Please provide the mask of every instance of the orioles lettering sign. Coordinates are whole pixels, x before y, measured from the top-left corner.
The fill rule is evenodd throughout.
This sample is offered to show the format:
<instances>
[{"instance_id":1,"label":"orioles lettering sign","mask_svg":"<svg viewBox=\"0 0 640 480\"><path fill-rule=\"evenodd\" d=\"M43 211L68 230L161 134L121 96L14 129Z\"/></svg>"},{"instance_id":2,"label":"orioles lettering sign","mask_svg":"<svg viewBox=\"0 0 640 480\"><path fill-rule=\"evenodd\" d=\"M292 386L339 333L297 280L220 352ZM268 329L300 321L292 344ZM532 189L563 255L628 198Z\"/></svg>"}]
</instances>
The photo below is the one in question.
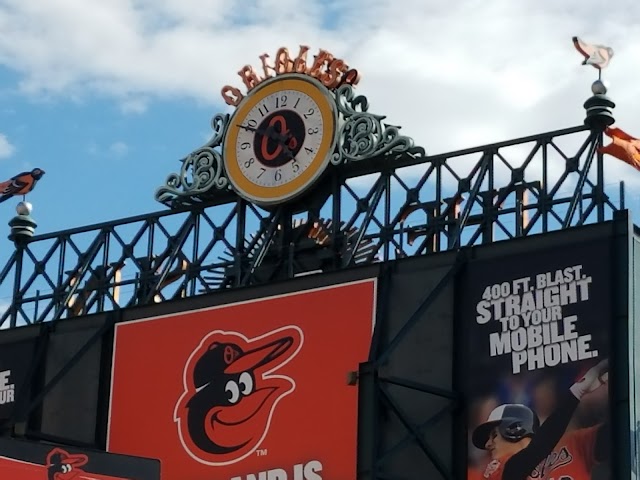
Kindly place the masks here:
<instances>
[{"instance_id":1,"label":"orioles lettering sign","mask_svg":"<svg viewBox=\"0 0 640 480\"><path fill-rule=\"evenodd\" d=\"M290 73L296 73L310 76L316 79L326 87L330 89L338 88L342 84L356 85L360 79L357 70L349 68L345 61L322 49L314 56L313 62L309 62L307 58L309 47L301 45L297 56L292 58L287 48L281 48L277 50L273 63L270 62L267 52L260 56L263 77L259 75L251 65L245 65L238 72L246 88L248 94L261 83L275 76ZM245 96L240 89L226 84L220 92L227 105L238 106Z\"/></svg>"}]
</instances>

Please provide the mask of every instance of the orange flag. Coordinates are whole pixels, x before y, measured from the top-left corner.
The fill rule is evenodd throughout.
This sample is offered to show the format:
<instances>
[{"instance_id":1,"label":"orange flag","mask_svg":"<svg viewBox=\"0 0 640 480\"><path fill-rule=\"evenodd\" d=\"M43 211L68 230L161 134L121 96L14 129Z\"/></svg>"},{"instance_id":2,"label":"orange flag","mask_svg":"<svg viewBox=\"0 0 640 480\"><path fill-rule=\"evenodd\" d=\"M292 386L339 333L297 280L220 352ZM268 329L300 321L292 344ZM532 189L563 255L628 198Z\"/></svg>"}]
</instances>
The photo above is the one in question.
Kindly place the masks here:
<instances>
[{"instance_id":1,"label":"orange flag","mask_svg":"<svg viewBox=\"0 0 640 480\"><path fill-rule=\"evenodd\" d=\"M599 152L613 156L634 167L635 169L640 170L640 140L630 135L618 128L607 128L604 133L611 138L612 142L608 145L599 148Z\"/></svg>"}]
</instances>

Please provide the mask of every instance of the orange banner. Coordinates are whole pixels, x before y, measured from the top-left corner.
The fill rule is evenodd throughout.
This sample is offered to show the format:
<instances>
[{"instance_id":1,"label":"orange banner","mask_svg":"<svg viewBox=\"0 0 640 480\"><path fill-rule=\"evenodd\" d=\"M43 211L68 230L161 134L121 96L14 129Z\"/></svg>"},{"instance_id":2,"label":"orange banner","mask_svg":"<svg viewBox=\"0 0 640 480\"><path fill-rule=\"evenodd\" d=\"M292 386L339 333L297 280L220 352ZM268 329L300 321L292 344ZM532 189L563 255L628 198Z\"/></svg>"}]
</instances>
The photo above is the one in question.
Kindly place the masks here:
<instances>
[{"instance_id":1,"label":"orange banner","mask_svg":"<svg viewBox=\"0 0 640 480\"><path fill-rule=\"evenodd\" d=\"M267 478L271 480L353 480L356 476L357 436L357 386L348 385L347 378L368 356L375 313L375 279L165 316L118 324L115 333L108 443L108 451L161 459L163 480L242 480Z\"/></svg>"}]
</instances>

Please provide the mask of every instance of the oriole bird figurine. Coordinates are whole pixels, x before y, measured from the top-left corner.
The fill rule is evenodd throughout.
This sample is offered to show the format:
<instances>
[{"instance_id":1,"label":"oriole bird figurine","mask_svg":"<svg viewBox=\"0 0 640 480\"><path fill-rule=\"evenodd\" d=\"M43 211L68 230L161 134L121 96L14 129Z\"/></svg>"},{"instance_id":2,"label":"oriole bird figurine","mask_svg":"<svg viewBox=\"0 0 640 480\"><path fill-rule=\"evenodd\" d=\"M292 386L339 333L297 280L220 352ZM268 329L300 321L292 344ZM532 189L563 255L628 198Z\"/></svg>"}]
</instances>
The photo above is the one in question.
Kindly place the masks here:
<instances>
[{"instance_id":1,"label":"oriole bird figurine","mask_svg":"<svg viewBox=\"0 0 640 480\"><path fill-rule=\"evenodd\" d=\"M584 57L583 65L590 65L600 70L606 68L614 54L613 49L604 45L590 44L575 36L571 38L575 47Z\"/></svg>"},{"instance_id":2,"label":"oriole bird figurine","mask_svg":"<svg viewBox=\"0 0 640 480\"><path fill-rule=\"evenodd\" d=\"M1 203L17 195L25 195L33 190L38 180L40 180L45 173L45 171L39 168L35 168L29 172L23 172L0 184L0 203Z\"/></svg>"}]
</instances>

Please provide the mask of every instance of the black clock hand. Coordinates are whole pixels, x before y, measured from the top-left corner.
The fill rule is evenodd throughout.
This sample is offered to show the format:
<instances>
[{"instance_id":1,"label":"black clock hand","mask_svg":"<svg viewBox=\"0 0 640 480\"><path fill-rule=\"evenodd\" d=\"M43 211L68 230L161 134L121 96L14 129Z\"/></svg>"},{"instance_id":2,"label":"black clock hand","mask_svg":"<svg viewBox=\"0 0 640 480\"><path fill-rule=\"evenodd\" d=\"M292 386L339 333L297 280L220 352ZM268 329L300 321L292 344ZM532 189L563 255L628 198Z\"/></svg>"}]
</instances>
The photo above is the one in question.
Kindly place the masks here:
<instances>
[{"instance_id":1,"label":"black clock hand","mask_svg":"<svg viewBox=\"0 0 640 480\"><path fill-rule=\"evenodd\" d=\"M265 135L266 131L259 129L243 125L235 125L238 127L244 129L248 131L252 131L258 133L262 135Z\"/></svg>"},{"instance_id":2,"label":"black clock hand","mask_svg":"<svg viewBox=\"0 0 640 480\"><path fill-rule=\"evenodd\" d=\"M278 145L282 147L286 155L290 157L294 161L295 157L292 151L288 145L294 137L289 133L288 135L284 135L276 131L273 126L268 126L266 130L251 127L243 125L237 125L237 127L242 128L246 130L255 132L260 135L265 136L277 142Z\"/></svg>"},{"instance_id":3,"label":"black clock hand","mask_svg":"<svg viewBox=\"0 0 640 480\"><path fill-rule=\"evenodd\" d=\"M271 132L273 134L269 137L271 138L281 145L286 146L289 142L293 135L289 134L285 135L273 129ZM271 128L273 127L268 127Z\"/></svg>"},{"instance_id":4,"label":"black clock hand","mask_svg":"<svg viewBox=\"0 0 640 480\"><path fill-rule=\"evenodd\" d=\"M286 135L280 134L273 130L273 136L270 136L282 149L287 156L291 159L295 161L296 160L291 147L290 146L291 141L296 138L290 133Z\"/></svg>"},{"instance_id":5,"label":"black clock hand","mask_svg":"<svg viewBox=\"0 0 640 480\"><path fill-rule=\"evenodd\" d=\"M269 126L265 133L269 138L276 141L280 145L284 147L288 147L290 143L295 137L291 132L286 132L286 134L277 131L274 126Z\"/></svg>"},{"instance_id":6,"label":"black clock hand","mask_svg":"<svg viewBox=\"0 0 640 480\"><path fill-rule=\"evenodd\" d=\"M292 151L285 143L281 144L280 145L286 156L288 156L290 159L295 160L295 157Z\"/></svg>"},{"instance_id":7,"label":"black clock hand","mask_svg":"<svg viewBox=\"0 0 640 480\"><path fill-rule=\"evenodd\" d=\"M250 131L256 132L256 133L269 138L276 141L277 143L281 144L286 141L288 141L289 137L282 135L277 132L273 126L268 126L266 130L251 127L243 125L236 125L240 128Z\"/></svg>"}]
</instances>

